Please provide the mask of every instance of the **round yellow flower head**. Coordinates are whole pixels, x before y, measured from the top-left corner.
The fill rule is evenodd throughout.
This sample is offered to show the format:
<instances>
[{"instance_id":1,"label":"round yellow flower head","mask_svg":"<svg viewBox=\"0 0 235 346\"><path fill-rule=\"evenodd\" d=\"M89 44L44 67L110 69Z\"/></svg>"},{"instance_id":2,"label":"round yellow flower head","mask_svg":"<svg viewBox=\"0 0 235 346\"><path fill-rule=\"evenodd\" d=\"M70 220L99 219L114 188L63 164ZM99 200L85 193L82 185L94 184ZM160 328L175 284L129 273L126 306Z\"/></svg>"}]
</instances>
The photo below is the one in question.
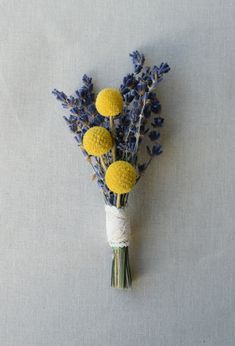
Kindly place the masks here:
<instances>
[{"instance_id":1,"label":"round yellow flower head","mask_svg":"<svg viewBox=\"0 0 235 346\"><path fill-rule=\"evenodd\" d=\"M121 113L123 109L123 101L121 93L117 89L111 88L106 88L102 90L101 90L97 96L96 101L96 107L98 111L101 115L109 117L111 116L115 116Z\"/></svg>"},{"instance_id":2,"label":"round yellow flower head","mask_svg":"<svg viewBox=\"0 0 235 346\"><path fill-rule=\"evenodd\" d=\"M98 156L100 156L106 153L112 148L113 144L112 136L111 135L109 131L103 127L99 126L95 126L95 127L90 128L85 134L83 138L83 146L86 151L89 155Z\"/></svg>"},{"instance_id":3,"label":"round yellow flower head","mask_svg":"<svg viewBox=\"0 0 235 346\"><path fill-rule=\"evenodd\" d=\"M122 194L130 192L134 186L136 182L136 178L137 176L135 168L129 163L125 161L116 161L109 166L106 172L105 179L106 184L111 191L118 194Z\"/></svg>"}]
</instances>

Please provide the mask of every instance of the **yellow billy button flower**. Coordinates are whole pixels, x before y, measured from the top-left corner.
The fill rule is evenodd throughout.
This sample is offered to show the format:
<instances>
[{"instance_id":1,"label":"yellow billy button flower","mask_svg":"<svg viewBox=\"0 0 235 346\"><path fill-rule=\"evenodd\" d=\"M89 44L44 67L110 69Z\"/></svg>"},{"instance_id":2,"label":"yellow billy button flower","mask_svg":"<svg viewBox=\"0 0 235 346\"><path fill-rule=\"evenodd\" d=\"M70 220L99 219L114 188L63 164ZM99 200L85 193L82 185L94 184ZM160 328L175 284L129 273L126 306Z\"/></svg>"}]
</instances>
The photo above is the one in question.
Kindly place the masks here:
<instances>
[{"instance_id":1,"label":"yellow billy button flower","mask_svg":"<svg viewBox=\"0 0 235 346\"><path fill-rule=\"evenodd\" d=\"M134 186L135 185L137 176L135 168L129 163L125 161L116 161L109 166L106 172L105 179L106 184L111 191L118 194L122 194L130 192Z\"/></svg>"},{"instance_id":2,"label":"yellow billy button flower","mask_svg":"<svg viewBox=\"0 0 235 346\"><path fill-rule=\"evenodd\" d=\"M86 151L89 155L91 155L99 157L107 153L112 147L113 146L113 142L112 137L109 131L103 127L99 126L95 126L95 127L90 128L85 134L83 138L83 146Z\"/></svg>"},{"instance_id":3,"label":"yellow billy button flower","mask_svg":"<svg viewBox=\"0 0 235 346\"><path fill-rule=\"evenodd\" d=\"M98 93L96 100L96 107L99 113L104 116L110 117L115 116L121 113L123 109L123 99L121 94L118 89L110 88L105 88Z\"/></svg>"}]
</instances>

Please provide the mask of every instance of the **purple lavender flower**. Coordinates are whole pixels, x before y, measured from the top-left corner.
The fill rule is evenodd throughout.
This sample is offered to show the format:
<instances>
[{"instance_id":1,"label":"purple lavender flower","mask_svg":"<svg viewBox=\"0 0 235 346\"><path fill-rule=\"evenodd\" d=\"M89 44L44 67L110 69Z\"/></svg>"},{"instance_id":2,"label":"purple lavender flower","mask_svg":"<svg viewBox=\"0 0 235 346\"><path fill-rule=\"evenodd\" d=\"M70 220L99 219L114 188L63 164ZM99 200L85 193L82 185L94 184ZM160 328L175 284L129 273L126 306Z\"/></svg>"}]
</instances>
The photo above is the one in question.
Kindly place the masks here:
<instances>
[{"instance_id":1,"label":"purple lavender flower","mask_svg":"<svg viewBox=\"0 0 235 346\"><path fill-rule=\"evenodd\" d=\"M145 58L143 54L139 53L140 52L136 50L136 51L133 52L129 55L132 57L132 61L134 66L134 70L136 74L140 73L141 69L142 70L145 60Z\"/></svg>"}]
</instances>

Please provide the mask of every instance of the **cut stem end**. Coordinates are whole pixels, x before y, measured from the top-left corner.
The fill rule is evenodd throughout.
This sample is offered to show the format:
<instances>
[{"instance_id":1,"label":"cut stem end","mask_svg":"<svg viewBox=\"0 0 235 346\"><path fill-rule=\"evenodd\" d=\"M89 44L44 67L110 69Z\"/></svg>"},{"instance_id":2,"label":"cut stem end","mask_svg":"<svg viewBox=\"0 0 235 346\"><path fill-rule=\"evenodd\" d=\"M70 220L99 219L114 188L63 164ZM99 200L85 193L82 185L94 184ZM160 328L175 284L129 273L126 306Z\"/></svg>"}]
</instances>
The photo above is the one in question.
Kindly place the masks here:
<instances>
[{"instance_id":1,"label":"cut stem end","mask_svg":"<svg viewBox=\"0 0 235 346\"><path fill-rule=\"evenodd\" d=\"M130 267L129 260L128 247L113 247L112 271L111 278L111 286L115 288L119 288L122 289L131 287L132 281Z\"/></svg>"}]
</instances>

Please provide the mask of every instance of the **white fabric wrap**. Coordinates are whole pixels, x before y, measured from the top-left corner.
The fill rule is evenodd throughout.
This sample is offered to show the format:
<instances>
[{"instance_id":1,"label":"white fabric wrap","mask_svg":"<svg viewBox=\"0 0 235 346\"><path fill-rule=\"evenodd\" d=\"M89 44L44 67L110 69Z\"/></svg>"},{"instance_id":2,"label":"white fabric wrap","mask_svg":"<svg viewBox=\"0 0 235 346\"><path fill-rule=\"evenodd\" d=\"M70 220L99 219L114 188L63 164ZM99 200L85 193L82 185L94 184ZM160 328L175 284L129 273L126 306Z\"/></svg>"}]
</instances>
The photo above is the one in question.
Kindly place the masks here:
<instances>
[{"instance_id":1,"label":"white fabric wrap","mask_svg":"<svg viewBox=\"0 0 235 346\"><path fill-rule=\"evenodd\" d=\"M106 205L105 207L106 217L106 227L107 239L111 247L125 247L129 245L130 231L130 220L129 215L126 208L117 208L113 206Z\"/></svg>"}]
</instances>

